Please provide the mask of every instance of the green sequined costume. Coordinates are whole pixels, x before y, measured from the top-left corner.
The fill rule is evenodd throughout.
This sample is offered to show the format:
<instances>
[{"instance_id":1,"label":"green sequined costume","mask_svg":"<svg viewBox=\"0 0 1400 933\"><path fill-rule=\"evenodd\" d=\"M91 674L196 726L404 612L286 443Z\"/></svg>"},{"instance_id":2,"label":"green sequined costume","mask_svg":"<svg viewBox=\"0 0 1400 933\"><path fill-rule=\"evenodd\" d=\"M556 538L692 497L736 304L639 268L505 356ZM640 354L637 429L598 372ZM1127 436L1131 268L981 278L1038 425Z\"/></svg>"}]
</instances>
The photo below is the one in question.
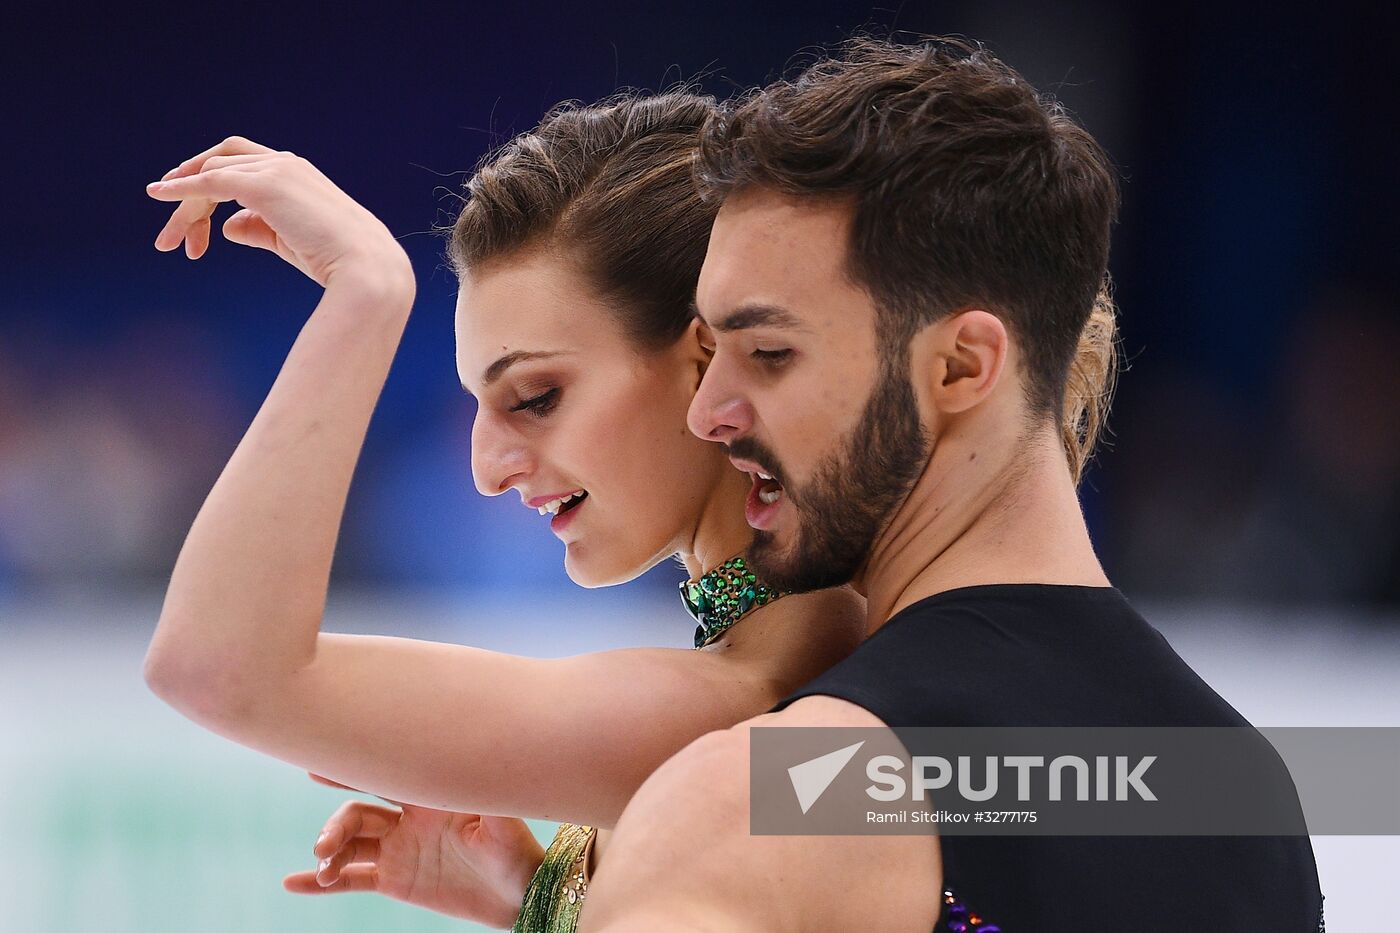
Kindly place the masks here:
<instances>
[{"instance_id":1,"label":"green sequined costume","mask_svg":"<svg viewBox=\"0 0 1400 933\"><path fill-rule=\"evenodd\" d=\"M587 891L587 870L588 858L596 833L592 827L563 823L559 828L528 888L512 933L575 933L582 903Z\"/></svg>"},{"instance_id":2,"label":"green sequined costume","mask_svg":"<svg viewBox=\"0 0 1400 933\"><path fill-rule=\"evenodd\" d=\"M588 886L588 867L596 830L592 827L563 822L528 887L512 933L574 933ZM693 645L697 650L712 643L748 613L786 594L775 590L760 582L741 556L729 560L697 580L680 583L680 593L683 604L697 624Z\"/></svg>"}]
</instances>

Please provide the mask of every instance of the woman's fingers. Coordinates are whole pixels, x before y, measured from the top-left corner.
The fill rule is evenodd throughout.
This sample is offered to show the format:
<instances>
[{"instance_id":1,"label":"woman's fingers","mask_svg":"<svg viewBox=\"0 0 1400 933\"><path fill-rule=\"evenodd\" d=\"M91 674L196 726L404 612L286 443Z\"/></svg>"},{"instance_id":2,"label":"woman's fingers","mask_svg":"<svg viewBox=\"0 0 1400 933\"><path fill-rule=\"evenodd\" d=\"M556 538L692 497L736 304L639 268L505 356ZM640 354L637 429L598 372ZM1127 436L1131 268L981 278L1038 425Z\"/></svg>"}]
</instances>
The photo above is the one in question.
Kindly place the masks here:
<instances>
[{"instance_id":1,"label":"woman's fingers","mask_svg":"<svg viewBox=\"0 0 1400 933\"><path fill-rule=\"evenodd\" d=\"M378 861L380 850L380 840L366 837L357 837L352 839L332 855L322 859L316 873L318 885L328 886L336 882L341 874L349 865L357 863L373 863Z\"/></svg>"},{"instance_id":2,"label":"woman's fingers","mask_svg":"<svg viewBox=\"0 0 1400 933\"><path fill-rule=\"evenodd\" d=\"M194 259L207 248L210 217L220 202L248 196L251 190L250 175L257 166L252 164L231 166L148 186L148 194L158 200L176 200L180 202L155 240L155 248L165 251L172 250L201 226L202 248L195 252L192 244L187 244L187 255Z\"/></svg>"},{"instance_id":3,"label":"woman's fingers","mask_svg":"<svg viewBox=\"0 0 1400 933\"><path fill-rule=\"evenodd\" d=\"M378 867L368 863L367 865L352 865L342 872L334 884L322 887L318 882L316 871L305 871L287 875L283 880L283 888L291 893L306 894L327 894L358 891L371 892L378 890Z\"/></svg>"},{"instance_id":4,"label":"woman's fingers","mask_svg":"<svg viewBox=\"0 0 1400 933\"><path fill-rule=\"evenodd\" d=\"M327 888L337 883L353 864L377 862L380 852L380 837L385 835L396 825L401 814L397 811L358 801L347 801L331 817L313 849L313 853L320 859L319 867L311 874L315 885ZM298 884L305 887L303 878Z\"/></svg>"},{"instance_id":5,"label":"woman's fingers","mask_svg":"<svg viewBox=\"0 0 1400 933\"><path fill-rule=\"evenodd\" d=\"M229 217L222 225L222 231L225 238L233 242L248 246L276 251L277 236L274 230L255 212L245 207ZM333 782L331 786L346 787ZM198 223L190 231L197 228Z\"/></svg>"},{"instance_id":6,"label":"woman's fingers","mask_svg":"<svg viewBox=\"0 0 1400 933\"><path fill-rule=\"evenodd\" d=\"M193 260L207 251L209 235L208 223L203 231L197 231L198 227L211 216L218 201L185 197L156 239L155 247L163 251L173 250L185 239L187 256ZM230 137L165 173L160 182L193 176L216 169L242 165L266 159L270 156L290 156L291 153L277 151L240 137ZM199 243L191 242L189 238L193 233L201 239ZM155 193L148 185L148 192Z\"/></svg>"},{"instance_id":7,"label":"woman's fingers","mask_svg":"<svg viewBox=\"0 0 1400 933\"><path fill-rule=\"evenodd\" d=\"M156 238L155 247L163 251L175 249L184 239L188 258L195 259L207 251L211 229L211 218L219 202L231 197L213 198L198 197L196 192L186 188L180 192L181 202ZM170 171L164 180L147 187L154 198L159 190L166 189L166 182L182 178L189 178L222 170L251 170L272 159L295 158L292 153L268 150L249 154L215 155L205 158L199 170ZM272 248L264 229L254 229L251 243L238 236L239 223L235 225L233 241L264 248Z\"/></svg>"},{"instance_id":8,"label":"woman's fingers","mask_svg":"<svg viewBox=\"0 0 1400 933\"><path fill-rule=\"evenodd\" d=\"M377 838L384 836L397 824L402 815L401 811L359 801L347 801L338 808L328 821L313 847L313 853L319 857L329 856L339 848L343 841L362 836Z\"/></svg>"},{"instance_id":9,"label":"woman's fingers","mask_svg":"<svg viewBox=\"0 0 1400 933\"><path fill-rule=\"evenodd\" d=\"M180 202L155 240L156 248L163 251L173 250L179 245L192 225L211 216L216 205L212 202L196 200Z\"/></svg>"},{"instance_id":10,"label":"woman's fingers","mask_svg":"<svg viewBox=\"0 0 1400 933\"><path fill-rule=\"evenodd\" d=\"M207 251L210 242L211 230L210 220L206 217L195 221L184 233L186 255L190 259L197 259Z\"/></svg>"},{"instance_id":11,"label":"woman's fingers","mask_svg":"<svg viewBox=\"0 0 1400 933\"><path fill-rule=\"evenodd\" d=\"M220 155L212 156L205 161L200 171L208 171L218 168L255 163L277 158L294 158L293 154L289 152L270 151L251 154L229 155ZM194 172L182 173L182 175L194 174Z\"/></svg>"},{"instance_id":12,"label":"woman's fingers","mask_svg":"<svg viewBox=\"0 0 1400 933\"><path fill-rule=\"evenodd\" d=\"M215 203L237 199L253 190L256 183L256 169L265 163L258 162L234 165L147 184L147 192L153 199L164 201L180 201L199 200Z\"/></svg>"},{"instance_id":13,"label":"woman's fingers","mask_svg":"<svg viewBox=\"0 0 1400 933\"><path fill-rule=\"evenodd\" d=\"M195 173L202 170L206 161L216 156L263 154L269 154L277 151L240 136L230 136L214 146L182 162L174 168L166 172L162 180Z\"/></svg>"}]
</instances>

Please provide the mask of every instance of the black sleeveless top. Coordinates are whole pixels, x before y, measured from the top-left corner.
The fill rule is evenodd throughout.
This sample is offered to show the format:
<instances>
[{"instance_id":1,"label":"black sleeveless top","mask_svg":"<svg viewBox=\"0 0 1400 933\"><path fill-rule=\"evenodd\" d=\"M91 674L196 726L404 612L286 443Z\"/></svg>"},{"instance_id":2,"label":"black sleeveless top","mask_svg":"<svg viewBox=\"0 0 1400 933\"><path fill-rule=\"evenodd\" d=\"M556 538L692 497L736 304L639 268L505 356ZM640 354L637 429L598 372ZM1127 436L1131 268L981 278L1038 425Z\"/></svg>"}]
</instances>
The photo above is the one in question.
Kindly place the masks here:
<instances>
[{"instance_id":1,"label":"black sleeveless top","mask_svg":"<svg viewBox=\"0 0 1400 933\"><path fill-rule=\"evenodd\" d=\"M774 706L774 712L807 695L830 695L856 703L890 726L1248 726L1247 720L1212 690L1132 607L1117 588L1042 584L995 584L959 588L927 597L896 614L846 658ZM1308 836L943 836L940 840L944 879L938 931L1045 933L1093 930L1153 931L1214 930L1313 933L1322 929L1322 897Z\"/></svg>"}]
</instances>

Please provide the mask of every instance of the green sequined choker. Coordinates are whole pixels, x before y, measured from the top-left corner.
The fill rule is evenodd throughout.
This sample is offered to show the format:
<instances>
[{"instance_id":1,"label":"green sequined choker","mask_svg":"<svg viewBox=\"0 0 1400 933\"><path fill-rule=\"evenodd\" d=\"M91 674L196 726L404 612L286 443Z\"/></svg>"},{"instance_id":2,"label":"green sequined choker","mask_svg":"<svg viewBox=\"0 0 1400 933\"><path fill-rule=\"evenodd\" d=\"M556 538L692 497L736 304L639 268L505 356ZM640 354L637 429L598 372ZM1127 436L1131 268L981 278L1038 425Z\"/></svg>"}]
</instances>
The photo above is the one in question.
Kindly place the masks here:
<instances>
[{"instance_id":1,"label":"green sequined choker","mask_svg":"<svg viewBox=\"0 0 1400 933\"><path fill-rule=\"evenodd\" d=\"M759 580L742 556L736 556L704 575L697 581L683 581L679 587L683 605L697 623L694 642L697 649L712 642L749 612L788 594L774 589Z\"/></svg>"}]
</instances>

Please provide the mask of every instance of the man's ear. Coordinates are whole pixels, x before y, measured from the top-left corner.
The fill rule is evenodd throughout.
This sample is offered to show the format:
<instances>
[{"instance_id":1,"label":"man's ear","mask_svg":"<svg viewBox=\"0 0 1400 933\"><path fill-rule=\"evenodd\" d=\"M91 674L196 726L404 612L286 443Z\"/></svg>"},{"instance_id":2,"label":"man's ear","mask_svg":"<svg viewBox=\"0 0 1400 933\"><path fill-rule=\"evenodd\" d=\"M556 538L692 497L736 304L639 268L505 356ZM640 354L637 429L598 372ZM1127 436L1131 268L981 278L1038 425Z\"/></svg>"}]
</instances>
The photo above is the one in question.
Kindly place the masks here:
<instances>
[{"instance_id":1,"label":"man's ear","mask_svg":"<svg viewBox=\"0 0 1400 933\"><path fill-rule=\"evenodd\" d=\"M925 389L937 410L950 414L968 411L990 395L1000 380L1009 350L1009 335L1000 317L981 309L972 309L956 313L932 325L915 339L924 344L925 364L918 369L925 374Z\"/></svg>"}]
</instances>

